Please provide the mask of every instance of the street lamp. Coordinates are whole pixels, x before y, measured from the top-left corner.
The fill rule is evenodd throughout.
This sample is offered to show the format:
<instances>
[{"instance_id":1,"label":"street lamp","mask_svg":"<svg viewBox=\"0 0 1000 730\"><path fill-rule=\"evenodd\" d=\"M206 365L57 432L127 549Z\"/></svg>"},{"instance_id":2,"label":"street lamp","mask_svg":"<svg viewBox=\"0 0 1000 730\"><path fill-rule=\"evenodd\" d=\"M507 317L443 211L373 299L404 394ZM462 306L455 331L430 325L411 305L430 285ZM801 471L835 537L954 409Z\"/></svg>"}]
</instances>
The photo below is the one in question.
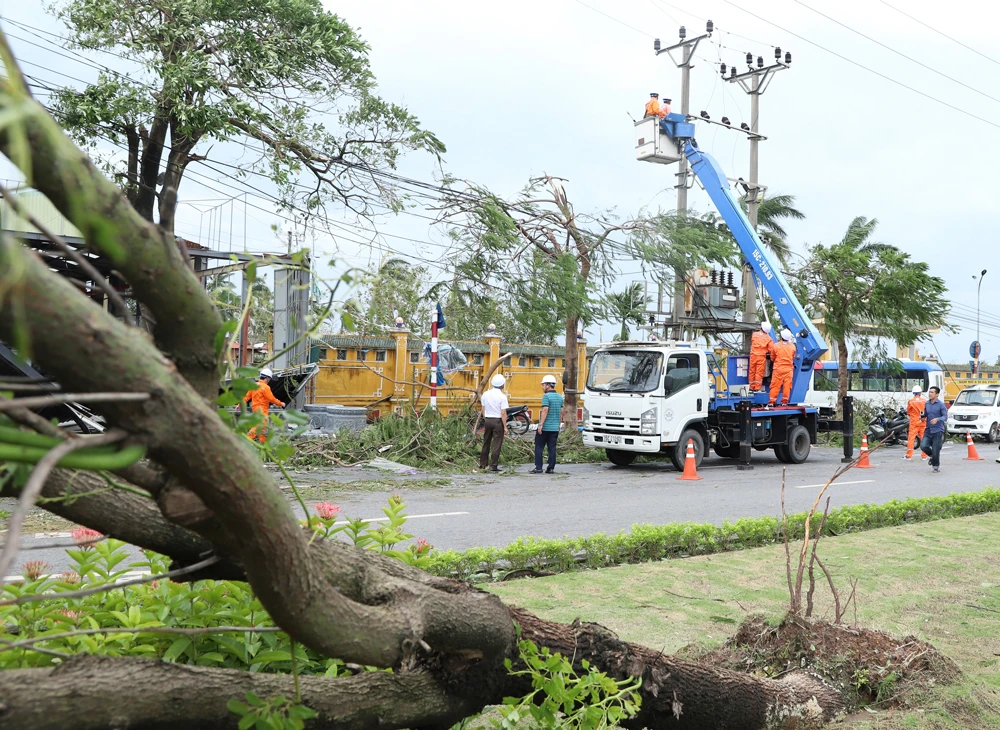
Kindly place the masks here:
<instances>
[{"instance_id":1,"label":"street lamp","mask_svg":"<svg viewBox=\"0 0 1000 730\"><path fill-rule=\"evenodd\" d=\"M977 325L976 338L976 342L979 343L980 333L980 294L982 281L988 271L984 268L978 277L973 275L974 279L978 278L977 291L977 315L976 319ZM979 356L979 352L981 349L981 344L977 349L977 350L974 360L974 374L978 376Z\"/></svg>"}]
</instances>

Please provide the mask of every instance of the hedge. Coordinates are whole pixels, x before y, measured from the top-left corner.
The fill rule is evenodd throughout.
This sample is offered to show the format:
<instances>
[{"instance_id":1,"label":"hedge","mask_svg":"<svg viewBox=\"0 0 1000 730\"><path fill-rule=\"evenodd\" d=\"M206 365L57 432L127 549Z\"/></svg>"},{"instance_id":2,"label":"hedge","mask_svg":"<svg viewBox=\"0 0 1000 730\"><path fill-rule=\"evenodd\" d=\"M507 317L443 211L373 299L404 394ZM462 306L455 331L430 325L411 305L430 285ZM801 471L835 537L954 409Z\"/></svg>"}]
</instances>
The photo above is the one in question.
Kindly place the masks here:
<instances>
[{"instance_id":1,"label":"hedge","mask_svg":"<svg viewBox=\"0 0 1000 730\"><path fill-rule=\"evenodd\" d=\"M537 570L564 572L580 568L598 568L730 551L779 544L781 540L781 521L773 516L726 521L719 525L704 523L635 524L631 529L614 535L598 534L575 538L551 539L523 537L503 548L486 547L436 552L426 570L437 575L476 581L499 580L510 571ZM864 504L841 507L831 510L822 534L831 536L893 526L1000 511L1000 489L989 488L977 492L953 494L948 496L892 500L883 504ZM794 540L803 538L806 513L797 513L788 517L790 535ZM815 535L820 521L817 515L809 530Z\"/></svg>"}]
</instances>

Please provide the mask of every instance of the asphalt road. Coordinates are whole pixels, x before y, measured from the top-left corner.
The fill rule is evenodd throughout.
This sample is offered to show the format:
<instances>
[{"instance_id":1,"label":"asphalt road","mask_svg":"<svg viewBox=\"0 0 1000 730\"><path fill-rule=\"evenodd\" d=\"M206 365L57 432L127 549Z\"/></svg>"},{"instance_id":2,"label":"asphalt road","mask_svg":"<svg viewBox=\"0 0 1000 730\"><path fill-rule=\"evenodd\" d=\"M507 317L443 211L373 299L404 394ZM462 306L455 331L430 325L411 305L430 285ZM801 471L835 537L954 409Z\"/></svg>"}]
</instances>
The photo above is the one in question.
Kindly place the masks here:
<instances>
[{"instance_id":1,"label":"asphalt road","mask_svg":"<svg viewBox=\"0 0 1000 730\"><path fill-rule=\"evenodd\" d=\"M394 475L354 467L301 474L302 483L323 483L329 500L341 506L344 516L379 519L389 494L402 494L407 504L408 530L440 549L459 549L476 546L503 546L524 535L550 538L622 531L637 523L711 522L780 514L782 467L771 452L754 453L753 470L740 471L735 462L711 457L702 464L701 481L678 481L679 474L666 462L638 464L622 469L607 464L559 465L555 475L530 475L530 464L502 474L451 474L451 485L428 488L427 479L440 477L434 474ZM925 461L902 461L902 448L882 449L872 456L873 469L852 469L830 488L832 506L973 491L1000 483L1000 465L993 462L998 452L980 444L984 461L964 461L965 445L948 443L943 450L941 473L933 474ZM786 466L786 503L789 513L807 510L828 478L840 467L841 451L829 448L815 448L806 464ZM37 549L21 551L15 565L30 559L44 559L56 573L68 567L64 548L46 546L67 542L68 535L32 536L23 537L22 544ZM388 483L387 491L363 491L351 488L350 482L377 480Z\"/></svg>"}]
</instances>

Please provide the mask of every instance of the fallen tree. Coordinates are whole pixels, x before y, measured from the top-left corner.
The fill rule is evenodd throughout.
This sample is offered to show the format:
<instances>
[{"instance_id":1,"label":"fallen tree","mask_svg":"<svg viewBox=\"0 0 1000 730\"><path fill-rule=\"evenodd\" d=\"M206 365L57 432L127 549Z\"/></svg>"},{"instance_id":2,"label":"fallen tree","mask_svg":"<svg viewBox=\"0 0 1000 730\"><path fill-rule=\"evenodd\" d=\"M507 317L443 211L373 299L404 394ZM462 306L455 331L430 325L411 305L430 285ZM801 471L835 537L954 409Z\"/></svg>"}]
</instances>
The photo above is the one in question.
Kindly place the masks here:
<instances>
[{"instance_id":1,"label":"fallen tree","mask_svg":"<svg viewBox=\"0 0 1000 730\"><path fill-rule=\"evenodd\" d=\"M4 41L6 76L0 80L0 148L84 235L90 247L110 258L155 320L152 337L119 321L46 266L37 255L8 238L0 241L0 338L30 346L32 359L72 392L126 394L96 406L109 423L147 451L153 478L131 491L112 490L61 502L58 511L68 519L168 555L180 566L194 564L209 554L220 560L195 575L245 578L278 626L313 651L360 665L393 669L347 677L301 677L301 699L318 713L310 728L444 728L510 696L523 696L531 686L505 668L505 659L518 663L518 636L571 658L578 667L585 660L615 678L641 677L642 708L628 728L815 728L844 707L840 692L803 672L772 680L675 658L619 639L606 628L586 623L563 624L546 621L473 587L334 540L318 540L301 525L246 438L220 417L214 404L220 375L214 343L222 321L170 236L137 214L122 193L99 173L30 96ZM0 727L77 729L114 727L145 728L235 727L238 718L224 709L248 690L291 695L294 678L108 657L75 657L56 667L0 671ZM57 470L48 475L46 488L55 494L86 486L86 477Z\"/></svg>"}]
</instances>

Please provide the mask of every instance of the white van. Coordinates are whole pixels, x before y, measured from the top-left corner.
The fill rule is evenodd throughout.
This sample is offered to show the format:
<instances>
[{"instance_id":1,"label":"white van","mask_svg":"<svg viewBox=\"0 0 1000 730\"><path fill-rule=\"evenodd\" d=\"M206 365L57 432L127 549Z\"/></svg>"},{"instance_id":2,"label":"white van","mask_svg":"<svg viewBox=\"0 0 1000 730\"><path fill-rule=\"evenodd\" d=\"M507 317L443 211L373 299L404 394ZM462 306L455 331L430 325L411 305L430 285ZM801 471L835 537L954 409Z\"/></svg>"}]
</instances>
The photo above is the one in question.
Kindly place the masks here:
<instances>
[{"instance_id":1,"label":"white van","mask_svg":"<svg viewBox=\"0 0 1000 730\"><path fill-rule=\"evenodd\" d=\"M971 432L975 436L982 437L987 443L993 443L1000 439L1000 405L997 400L1000 393L1000 384L978 385L966 388L959 393L949 411L947 425L947 434L963 434Z\"/></svg>"}]
</instances>

